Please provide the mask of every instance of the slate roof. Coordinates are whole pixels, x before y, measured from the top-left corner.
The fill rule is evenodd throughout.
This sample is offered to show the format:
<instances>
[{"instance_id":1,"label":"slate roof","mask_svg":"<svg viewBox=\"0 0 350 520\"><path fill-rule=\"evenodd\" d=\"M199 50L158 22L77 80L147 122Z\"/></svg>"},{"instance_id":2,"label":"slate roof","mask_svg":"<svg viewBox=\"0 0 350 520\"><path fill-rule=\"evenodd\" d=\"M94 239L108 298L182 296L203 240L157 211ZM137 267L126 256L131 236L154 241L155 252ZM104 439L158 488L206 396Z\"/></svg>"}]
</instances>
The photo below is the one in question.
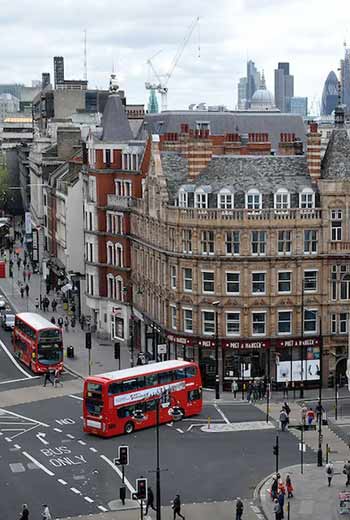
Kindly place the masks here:
<instances>
[{"instance_id":1,"label":"slate roof","mask_svg":"<svg viewBox=\"0 0 350 520\"><path fill-rule=\"evenodd\" d=\"M168 191L171 199L174 199L180 186L186 183L188 175L188 161L179 154L175 152L161 152L161 160L162 164L163 172L166 178Z\"/></svg>"},{"instance_id":2,"label":"slate roof","mask_svg":"<svg viewBox=\"0 0 350 520\"><path fill-rule=\"evenodd\" d=\"M146 135L155 134L162 134L170 132L180 132L181 123L187 123L191 129L196 130L196 122L201 121L210 121L210 131L212 135L223 135L226 133L268 133L272 144L272 149L277 149L280 138L280 133L294 133L303 143L305 151L306 147L306 128L301 116L294 114L288 114L277 112L218 112L196 111L167 111L156 114L146 114L144 121L139 133L138 138L144 139Z\"/></svg>"},{"instance_id":3,"label":"slate roof","mask_svg":"<svg viewBox=\"0 0 350 520\"><path fill-rule=\"evenodd\" d=\"M111 94L109 96L104 110L102 122L103 129L101 137L101 140L105 142L112 142L114 143L128 141L134 139L126 113L121 100L118 94Z\"/></svg>"},{"instance_id":4,"label":"slate roof","mask_svg":"<svg viewBox=\"0 0 350 520\"><path fill-rule=\"evenodd\" d=\"M346 128L337 128L333 130L322 162L321 173L321 178L326 179L346 179L350 180L350 142Z\"/></svg>"}]
</instances>

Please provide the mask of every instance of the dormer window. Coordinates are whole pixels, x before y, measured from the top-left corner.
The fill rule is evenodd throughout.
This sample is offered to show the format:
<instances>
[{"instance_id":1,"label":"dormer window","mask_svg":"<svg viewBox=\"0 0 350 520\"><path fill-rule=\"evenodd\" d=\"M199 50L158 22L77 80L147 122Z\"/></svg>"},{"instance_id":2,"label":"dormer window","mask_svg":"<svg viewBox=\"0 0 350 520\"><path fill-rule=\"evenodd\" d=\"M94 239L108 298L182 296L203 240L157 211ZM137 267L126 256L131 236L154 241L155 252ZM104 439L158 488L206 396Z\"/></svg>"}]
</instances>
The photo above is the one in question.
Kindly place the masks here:
<instances>
[{"instance_id":1,"label":"dormer window","mask_svg":"<svg viewBox=\"0 0 350 520\"><path fill-rule=\"evenodd\" d=\"M289 193L286 189L282 188L277 190L277 191L274 195L274 205L275 209L286 209L290 208L290 195Z\"/></svg>"},{"instance_id":2,"label":"dormer window","mask_svg":"<svg viewBox=\"0 0 350 520\"><path fill-rule=\"evenodd\" d=\"M260 210L262 207L262 196L261 194L258 190L254 189L250 189L246 195L246 209L253 210Z\"/></svg>"},{"instance_id":3,"label":"dormer window","mask_svg":"<svg viewBox=\"0 0 350 520\"><path fill-rule=\"evenodd\" d=\"M234 205L234 196L232 192L228 189L222 189L218 194L217 205L219 209L233 209Z\"/></svg>"},{"instance_id":4,"label":"dormer window","mask_svg":"<svg viewBox=\"0 0 350 520\"><path fill-rule=\"evenodd\" d=\"M299 197L300 200L299 205L301 209L310 209L315 207L315 195L314 191L310 188L304 188Z\"/></svg>"},{"instance_id":5,"label":"dormer window","mask_svg":"<svg viewBox=\"0 0 350 520\"><path fill-rule=\"evenodd\" d=\"M186 208L188 207L188 193L182 188L181 188L178 193L178 203L179 207Z\"/></svg>"},{"instance_id":6,"label":"dormer window","mask_svg":"<svg viewBox=\"0 0 350 520\"><path fill-rule=\"evenodd\" d=\"M208 194L201 188L199 188L199 189L195 191L195 208L202 209L207 208L208 206Z\"/></svg>"}]
</instances>

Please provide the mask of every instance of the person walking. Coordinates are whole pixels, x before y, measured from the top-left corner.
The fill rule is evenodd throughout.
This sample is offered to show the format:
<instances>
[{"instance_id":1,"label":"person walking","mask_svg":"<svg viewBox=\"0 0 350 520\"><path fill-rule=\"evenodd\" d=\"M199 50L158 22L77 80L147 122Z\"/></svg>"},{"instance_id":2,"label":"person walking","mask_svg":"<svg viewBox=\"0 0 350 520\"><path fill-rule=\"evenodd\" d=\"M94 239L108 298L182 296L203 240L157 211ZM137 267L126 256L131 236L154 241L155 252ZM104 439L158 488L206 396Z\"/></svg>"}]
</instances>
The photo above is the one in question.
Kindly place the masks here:
<instances>
[{"instance_id":1,"label":"person walking","mask_svg":"<svg viewBox=\"0 0 350 520\"><path fill-rule=\"evenodd\" d=\"M307 411L308 411L305 403L304 403L301 409L301 422L305 427L306 421L306 417Z\"/></svg>"},{"instance_id":2,"label":"person walking","mask_svg":"<svg viewBox=\"0 0 350 520\"><path fill-rule=\"evenodd\" d=\"M287 378L283 385L283 398L287 398L288 399L289 382Z\"/></svg>"},{"instance_id":3,"label":"person walking","mask_svg":"<svg viewBox=\"0 0 350 520\"><path fill-rule=\"evenodd\" d=\"M234 399L236 399L238 389L238 385L236 380L233 380L231 386L231 390L233 394Z\"/></svg>"},{"instance_id":4,"label":"person walking","mask_svg":"<svg viewBox=\"0 0 350 520\"><path fill-rule=\"evenodd\" d=\"M279 418L281 425L281 430L283 433L286 429L288 422L288 416L283 407L280 412Z\"/></svg>"},{"instance_id":5,"label":"person walking","mask_svg":"<svg viewBox=\"0 0 350 520\"><path fill-rule=\"evenodd\" d=\"M332 479L334 475L334 467L332 461L330 461L326 464L325 468L326 474L328 481L328 487L332 486L331 485Z\"/></svg>"},{"instance_id":6,"label":"person walking","mask_svg":"<svg viewBox=\"0 0 350 520\"><path fill-rule=\"evenodd\" d=\"M75 331L76 321L75 317L73 316L72 316L70 324L73 332Z\"/></svg>"},{"instance_id":7,"label":"person walking","mask_svg":"<svg viewBox=\"0 0 350 520\"><path fill-rule=\"evenodd\" d=\"M56 312L57 304L57 302L55 298L54 297L51 303L53 313L54 312Z\"/></svg>"},{"instance_id":8,"label":"person walking","mask_svg":"<svg viewBox=\"0 0 350 520\"><path fill-rule=\"evenodd\" d=\"M32 274L31 270L29 270L27 274L28 280L28 282L30 282Z\"/></svg>"},{"instance_id":9,"label":"person walking","mask_svg":"<svg viewBox=\"0 0 350 520\"><path fill-rule=\"evenodd\" d=\"M24 287L25 286L21 285L20 290L21 298L24 298Z\"/></svg>"},{"instance_id":10,"label":"person walking","mask_svg":"<svg viewBox=\"0 0 350 520\"><path fill-rule=\"evenodd\" d=\"M281 520L281 508L279 502L277 498L275 498L274 501L273 511L275 515L275 520Z\"/></svg>"},{"instance_id":11,"label":"person walking","mask_svg":"<svg viewBox=\"0 0 350 520\"><path fill-rule=\"evenodd\" d=\"M285 401L282 407L286 412L289 417L291 410L287 402Z\"/></svg>"},{"instance_id":12,"label":"person walking","mask_svg":"<svg viewBox=\"0 0 350 520\"><path fill-rule=\"evenodd\" d=\"M280 491L277 498L278 498L278 502L280 506L280 519L283 519L284 517L284 506L285 494L281 491Z\"/></svg>"},{"instance_id":13,"label":"person walking","mask_svg":"<svg viewBox=\"0 0 350 520\"><path fill-rule=\"evenodd\" d=\"M242 517L244 508L243 503L240 497L237 497L236 500L236 520L242 520Z\"/></svg>"},{"instance_id":14,"label":"person walking","mask_svg":"<svg viewBox=\"0 0 350 520\"><path fill-rule=\"evenodd\" d=\"M42 520L52 520L52 518L48 505L44 504L42 505L43 509L41 514L42 518Z\"/></svg>"},{"instance_id":15,"label":"person walking","mask_svg":"<svg viewBox=\"0 0 350 520\"><path fill-rule=\"evenodd\" d=\"M51 320L50 320L52 324L56 325L56 320L54 316L52 316Z\"/></svg>"},{"instance_id":16,"label":"person walking","mask_svg":"<svg viewBox=\"0 0 350 520\"><path fill-rule=\"evenodd\" d=\"M154 511L158 511L157 510L154 505L154 496L153 491L151 487L148 487L147 494L147 500L146 504L145 515L149 514L148 513L148 509L151 507Z\"/></svg>"},{"instance_id":17,"label":"person walking","mask_svg":"<svg viewBox=\"0 0 350 520\"><path fill-rule=\"evenodd\" d=\"M21 264L21 259L18 255L17 264L18 270L20 270Z\"/></svg>"},{"instance_id":18,"label":"person walking","mask_svg":"<svg viewBox=\"0 0 350 520\"><path fill-rule=\"evenodd\" d=\"M54 387L57 388L60 384L62 388L63 386L63 384L61 380L61 373L59 369L57 367L54 374Z\"/></svg>"},{"instance_id":19,"label":"person walking","mask_svg":"<svg viewBox=\"0 0 350 520\"><path fill-rule=\"evenodd\" d=\"M287 494L288 498L293 498L294 495L293 494L294 489L291 480L290 475L287 475L286 478L286 486Z\"/></svg>"},{"instance_id":20,"label":"person walking","mask_svg":"<svg viewBox=\"0 0 350 520\"><path fill-rule=\"evenodd\" d=\"M311 406L306 413L307 422L308 426L311 426L315 418L315 414Z\"/></svg>"},{"instance_id":21,"label":"person walking","mask_svg":"<svg viewBox=\"0 0 350 520\"><path fill-rule=\"evenodd\" d=\"M181 503L180 496L178 493L174 498L172 506L173 510L173 520L177 519L176 518L176 515L185 520L185 518L181 513Z\"/></svg>"},{"instance_id":22,"label":"person walking","mask_svg":"<svg viewBox=\"0 0 350 520\"><path fill-rule=\"evenodd\" d=\"M63 327L63 322L64 324L63 319L61 316L60 316L57 321L58 325L62 330Z\"/></svg>"},{"instance_id":23,"label":"person walking","mask_svg":"<svg viewBox=\"0 0 350 520\"><path fill-rule=\"evenodd\" d=\"M69 321L68 316L66 316L64 321L65 331L68 332L69 330Z\"/></svg>"},{"instance_id":24,"label":"person walking","mask_svg":"<svg viewBox=\"0 0 350 520\"><path fill-rule=\"evenodd\" d=\"M20 520L29 520L29 510L27 504L23 504L22 509L21 515L19 519Z\"/></svg>"},{"instance_id":25,"label":"person walking","mask_svg":"<svg viewBox=\"0 0 350 520\"><path fill-rule=\"evenodd\" d=\"M39 297L35 298L35 307L37 311L39 310L40 302L39 303L39 298L37 298Z\"/></svg>"},{"instance_id":26,"label":"person walking","mask_svg":"<svg viewBox=\"0 0 350 520\"><path fill-rule=\"evenodd\" d=\"M325 411L320 401L319 401L316 407L315 408L317 424L319 424L320 420L322 420L322 415Z\"/></svg>"},{"instance_id":27,"label":"person walking","mask_svg":"<svg viewBox=\"0 0 350 520\"><path fill-rule=\"evenodd\" d=\"M28 299L29 295L29 287L28 282L25 287L26 296Z\"/></svg>"},{"instance_id":28,"label":"person walking","mask_svg":"<svg viewBox=\"0 0 350 520\"><path fill-rule=\"evenodd\" d=\"M48 370L47 370L44 375L44 382L43 386L46 387L47 382L50 382L54 387L54 383L51 379L50 375L50 371Z\"/></svg>"},{"instance_id":29,"label":"person walking","mask_svg":"<svg viewBox=\"0 0 350 520\"><path fill-rule=\"evenodd\" d=\"M344 476L345 474L347 478L345 486L346 485L347 487L350 483L350 460L348 460L344 465L343 470Z\"/></svg>"},{"instance_id":30,"label":"person walking","mask_svg":"<svg viewBox=\"0 0 350 520\"><path fill-rule=\"evenodd\" d=\"M23 274L23 281L26 282L27 276L27 272L24 267Z\"/></svg>"}]
</instances>

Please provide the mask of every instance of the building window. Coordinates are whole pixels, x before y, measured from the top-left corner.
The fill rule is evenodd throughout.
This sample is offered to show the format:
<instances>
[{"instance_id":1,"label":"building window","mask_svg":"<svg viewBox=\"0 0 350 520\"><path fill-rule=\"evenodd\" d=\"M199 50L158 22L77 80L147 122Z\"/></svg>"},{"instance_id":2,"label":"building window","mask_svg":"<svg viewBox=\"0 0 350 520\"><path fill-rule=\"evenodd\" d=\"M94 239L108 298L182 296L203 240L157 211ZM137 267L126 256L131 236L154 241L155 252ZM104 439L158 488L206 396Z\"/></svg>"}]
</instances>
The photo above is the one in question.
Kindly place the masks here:
<instances>
[{"instance_id":1,"label":"building window","mask_svg":"<svg viewBox=\"0 0 350 520\"><path fill-rule=\"evenodd\" d=\"M183 271L183 286L184 292L192 292L193 283L192 272L192 268L184 268Z\"/></svg>"},{"instance_id":2,"label":"building window","mask_svg":"<svg viewBox=\"0 0 350 520\"><path fill-rule=\"evenodd\" d=\"M240 313L238 312L232 312L228 311L230 312L226 312L226 332L227 336L239 336L240 334Z\"/></svg>"},{"instance_id":3,"label":"building window","mask_svg":"<svg viewBox=\"0 0 350 520\"><path fill-rule=\"evenodd\" d=\"M238 272L226 272L226 293L229 294L234 295L232 294L238 295L240 292L240 273Z\"/></svg>"},{"instance_id":4,"label":"building window","mask_svg":"<svg viewBox=\"0 0 350 520\"><path fill-rule=\"evenodd\" d=\"M292 332L292 312L290 311L278 311L278 334L291 334Z\"/></svg>"},{"instance_id":5,"label":"building window","mask_svg":"<svg viewBox=\"0 0 350 520\"><path fill-rule=\"evenodd\" d=\"M313 292L317 291L317 270L306 270L308 271L304 271L304 291L307 292Z\"/></svg>"},{"instance_id":6,"label":"building window","mask_svg":"<svg viewBox=\"0 0 350 520\"><path fill-rule=\"evenodd\" d=\"M115 183L115 193L117 196L126 197L131 197L132 195L132 186L131 181L125 180L116 180Z\"/></svg>"},{"instance_id":7,"label":"building window","mask_svg":"<svg viewBox=\"0 0 350 520\"><path fill-rule=\"evenodd\" d=\"M337 315L335 314L331 314L331 332L332 334L336 334L337 332Z\"/></svg>"},{"instance_id":8,"label":"building window","mask_svg":"<svg viewBox=\"0 0 350 520\"><path fill-rule=\"evenodd\" d=\"M341 241L342 239L342 210L340 209L332 209L331 212L331 241Z\"/></svg>"},{"instance_id":9,"label":"building window","mask_svg":"<svg viewBox=\"0 0 350 520\"><path fill-rule=\"evenodd\" d=\"M115 298L120 301L123 301L124 299L124 292L123 281L121 277L119 276L115 278Z\"/></svg>"},{"instance_id":10,"label":"building window","mask_svg":"<svg viewBox=\"0 0 350 520\"><path fill-rule=\"evenodd\" d=\"M123 234L123 215L121 214L111 212L107 212L106 215L106 230L108 233L115 234Z\"/></svg>"},{"instance_id":11,"label":"building window","mask_svg":"<svg viewBox=\"0 0 350 520\"><path fill-rule=\"evenodd\" d=\"M215 283L214 278L214 272L210 271L202 271L202 292L204 293L208 293L213 294L215 289L214 287Z\"/></svg>"},{"instance_id":12,"label":"building window","mask_svg":"<svg viewBox=\"0 0 350 520\"><path fill-rule=\"evenodd\" d=\"M217 205L219 209L233 209L234 205L233 202L233 195L229 190L225 189L224 189L219 192L218 196Z\"/></svg>"},{"instance_id":13,"label":"building window","mask_svg":"<svg viewBox=\"0 0 350 520\"><path fill-rule=\"evenodd\" d=\"M183 309L183 316L184 332L192 333L193 331L193 313L192 309L184 308Z\"/></svg>"},{"instance_id":14,"label":"building window","mask_svg":"<svg viewBox=\"0 0 350 520\"><path fill-rule=\"evenodd\" d=\"M208 121L196 121L196 130L208 130L210 133L210 122Z\"/></svg>"},{"instance_id":15,"label":"building window","mask_svg":"<svg viewBox=\"0 0 350 520\"><path fill-rule=\"evenodd\" d=\"M114 250L114 246L112 242L107 242L107 264L111 265L115 265L115 259Z\"/></svg>"},{"instance_id":16,"label":"building window","mask_svg":"<svg viewBox=\"0 0 350 520\"><path fill-rule=\"evenodd\" d=\"M94 244L90 242L86 242L86 256L87 262L94 262Z\"/></svg>"},{"instance_id":17,"label":"building window","mask_svg":"<svg viewBox=\"0 0 350 520\"><path fill-rule=\"evenodd\" d=\"M265 283L266 273L264 272L255 272L257 273L252 273L252 294L265 294Z\"/></svg>"},{"instance_id":18,"label":"building window","mask_svg":"<svg viewBox=\"0 0 350 520\"><path fill-rule=\"evenodd\" d=\"M291 253L291 231L285 230L281 231L278 231L278 254L281 255L290 255Z\"/></svg>"},{"instance_id":19,"label":"building window","mask_svg":"<svg viewBox=\"0 0 350 520\"><path fill-rule=\"evenodd\" d=\"M300 194L299 200L299 204L301 209L310 209L315 207L315 194L312 189L308 188L305 188Z\"/></svg>"},{"instance_id":20,"label":"building window","mask_svg":"<svg viewBox=\"0 0 350 520\"><path fill-rule=\"evenodd\" d=\"M170 266L171 277L171 289L176 289L177 283L177 267L175 266Z\"/></svg>"},{"instance_id":21,"label":"building window","mask_svg":"<svg viewBox=\"0 0 350 520\"><path fill-rule=\"evenodd\" d=\"M94 275L89 273L86 275L87 287L87 292L88 294L93 296L94 294L95 287L94 286Z\"/></svg>"},{"instance_id":22,"label":"building window","mask_svg":"<svg viewBox=\"0 0 350 520\"><path fill-rule=\"evenodd\" d=\"M340 313L339 316L339 334L348 334L348 324L349 318L348 313Z\"/></svg>"},{"instance_id":23,"label":"building window","mask_svg":"<svg viewBox=\"0 0 350 520\"><path fill-rule=\"evenodd\" d=\"M111 274L107 275L107 294L108 298L113 299L115 299L115 286L114 279L113 275L109 275Z\"/></svg>"},{"instance_id":24,"label":"building window","mask_svg":"<svg viewBox=\"0 0 350 520\"><path fill-rule=\"evenodd\" d=\"M281 293L290 293L291 291L291 279L292 273L288 271L284 271L286 272L278 272L278 292Z\"/></svg>"},{"instance_id":25,"label":"building window","mask_svg":"<svg viewBox=\"0 0 350 520\"><path fill-rule=\"evenodd\" d=\"M350 298L350 275L348 274L344 274L346 275L342 275L340 282L340 299L343 300L349 300Z\"/></svg>"},{"instance_id":26,"label":"building window","mask_svg":"<svg viewBox=\"0 0 350 520\"><path fill-rule=\"evenodd\" d=\"M188 194L184 189L180 189L178 193L178 201L179 207L186 208L188 207Z\"/></svg>"},{"instance_id":27,"label":"building window","mask_svg":"<svg viewBox=\"0 0 350 520\"><path fill-rule=\"evenodd\" d=\"M251 234L251 245L252 255L265 255L266 253L266 231L252 231Z\"/></svg>"},{"instance_id":28,"label":"building window","mask_svg":"<svg viewBox=\"0 0 350 520\"><path fill-rule=\"evenodd\" d=\"M304 310L304 332L305 334L309 333L309 334L318 332L317 331L317 310L305 309Z\"/></svg>"},{"instance_id":29,"label":"building window","mask_svg":"<svg viewBox=\"0 0 350 520\"><path fill-rule=\"evenodd\" d=\"M174 252L176 248L176 232L175 228L171 227L168 228L169 244L169 250L172 252Z\"/></svg>"},{"instance_id":30,"label":"building window","mask_svg":"<svg viewBox=\"0 0 350 520\"><path fill-rule=\"evenodd\" d=\"M89 210L86 210L85 215L85 220L86 230L90 231L94 231L94 223L93 212Z\"/></svg>"},{"instance_id":31,"label":"building window","mask_svg":"<svg viewBox=\"0 0 350 520\"><path fill-rule=\"evenodd\" d=\"M250 210L257 210L261 209L262 205L262 197L259 191L254 189L250 189L246 195L246 208Z\"/></svg>"},{"instance_id":32,"label":"building window","mask_svg":"<svg viewBox=\"0 0 350 520\"><path fill-rule=\"evenodd\" d=\"M336 265L331 267L331 298L334 302L337 298L337 267Z\"/></svg>"},{"instance_id":33,"label":"building window","mask_svg":"<svg viewBox=\"0 0 350 520\"><path fill-rule=\"evenodd\" d=\"M226 255L239 255L240 253L240 232L238 231L230 231L225 233L225 241Z\"/></svg>"},{"instance_id":34,"label":"building window","mask_svg":"<svg viewBox=\"0 0 350 520\"><path fill-rule=\"evenodd\" d=\"M170 305L170 314L171 328L175 330L177 329L177 312L176 305Z\"/></svg>"},{"instance_id":35,"label":"building window","mask_svg":"<svg viewBox=\"0 0 350 520\"><path fill-rule=\"evenodd\" d=\"M192 254L192 230L188 229L184 229L182 232L182 239L183 253Z\"/></svg>"},{"instance_id":36,"label":"building window","mask_svg":"<svg viewBox=\"0 0 350 520\"><path fill-rule=\"evenodd\" d=\"M88 196L89 202L96 202L96 177L90 175L88 178Z\"/></svg>"},{"instance_id":37,"label":"building window","mask_svg":"<svg viewBox=\"0 0 350 520\"><path fill-rule=\"evenodd\" d=\"M214 253L214 232L212 231L202 231L201 234L201 253L204 255L213 255Z\"/></svg>"},{"instance_id":38,"label":"building window","mask_svg":"<svg viewBox=\"0 0 350 520\"><path fill-rule=\"evenodd\" d=\"M105 154L105 163L106 167L110 167L111 165L111 151L110 149L106 149L104 150Z\"/></svg>"},{"instance_id":39,"label":"building window","mask_svg":"<svg viewBox=\"0 0 350 520\"><path fill-rule=\"evenodd\" d=\"M275 209L286 209L290 208L290 195L286 189L280 189L275 193L274 198L274 205Z\"/></svg>"},{"instance_id":40,"label":"building window","mask_svg":"<svg viewBox=\"0 0 350 520\"><path fill-rule=\"evenodd\" d=\"M214 335L215 331L215 312L213 311L202 311L202 328L203 334L208 335Z\"/></svg>"},{"instance_id":41,"label":"building window","mask_svg":"<svg viewBox=\"0 0 350 520\"><path fill-rule=\"evenodd\" d=\"M208 194L206 193L201 189L200 189L195 192L195 208L202 209L204 209L208 207Z\"/></svg>"},{"instance_id":42,"label":"building window","mask_svg":"<svg viewBox=\"0 0 350 520\"><path fill-rule=\"evenodd\" d=\"M123 256L123 248L122 244L118 243L115 246L115 265L119 267L124 267Z\"/></svg>"},{"instance_id":43,"label":"building window","mask_svg":"<svg viewBox=\"0 0 350 520\"><path fill-rule=\"evenodd\" d=\"M317 230L304 230L304 254L316 254L317 252L318 240L318 234Z\"/></svg>"},{"instance_id":44,"label":"building window","mask_svg":"<svg viewBox=\"0 0 350 520\"><path fill-rule=\"evenodd\" d=\"M266 334L266 312L261 312L255 311L257 312L252 312L252 335L255 336L262 336Z\"/></svg>"}]
</instances>

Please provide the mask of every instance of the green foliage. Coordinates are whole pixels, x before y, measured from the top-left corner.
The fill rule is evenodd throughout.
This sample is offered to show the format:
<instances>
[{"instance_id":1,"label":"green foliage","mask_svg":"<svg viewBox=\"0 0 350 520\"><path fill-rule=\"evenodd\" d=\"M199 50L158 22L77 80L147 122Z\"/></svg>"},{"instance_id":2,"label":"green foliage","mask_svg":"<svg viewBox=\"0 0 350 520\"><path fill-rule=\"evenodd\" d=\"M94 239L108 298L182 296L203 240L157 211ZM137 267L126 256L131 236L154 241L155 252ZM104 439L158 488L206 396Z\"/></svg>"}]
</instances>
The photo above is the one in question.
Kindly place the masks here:
<instances>
[{"instance_id":1,"label":"green foliage","mask_svg":"<svg viewBox=\"0 0 350 520\"><path fill-rule=\"evenodd\" d=\"M0 161L0 209L6 209L6 208L10 193L9 186L9 177L7 169L5 165Z\"/></svg>"}]
</instances>

